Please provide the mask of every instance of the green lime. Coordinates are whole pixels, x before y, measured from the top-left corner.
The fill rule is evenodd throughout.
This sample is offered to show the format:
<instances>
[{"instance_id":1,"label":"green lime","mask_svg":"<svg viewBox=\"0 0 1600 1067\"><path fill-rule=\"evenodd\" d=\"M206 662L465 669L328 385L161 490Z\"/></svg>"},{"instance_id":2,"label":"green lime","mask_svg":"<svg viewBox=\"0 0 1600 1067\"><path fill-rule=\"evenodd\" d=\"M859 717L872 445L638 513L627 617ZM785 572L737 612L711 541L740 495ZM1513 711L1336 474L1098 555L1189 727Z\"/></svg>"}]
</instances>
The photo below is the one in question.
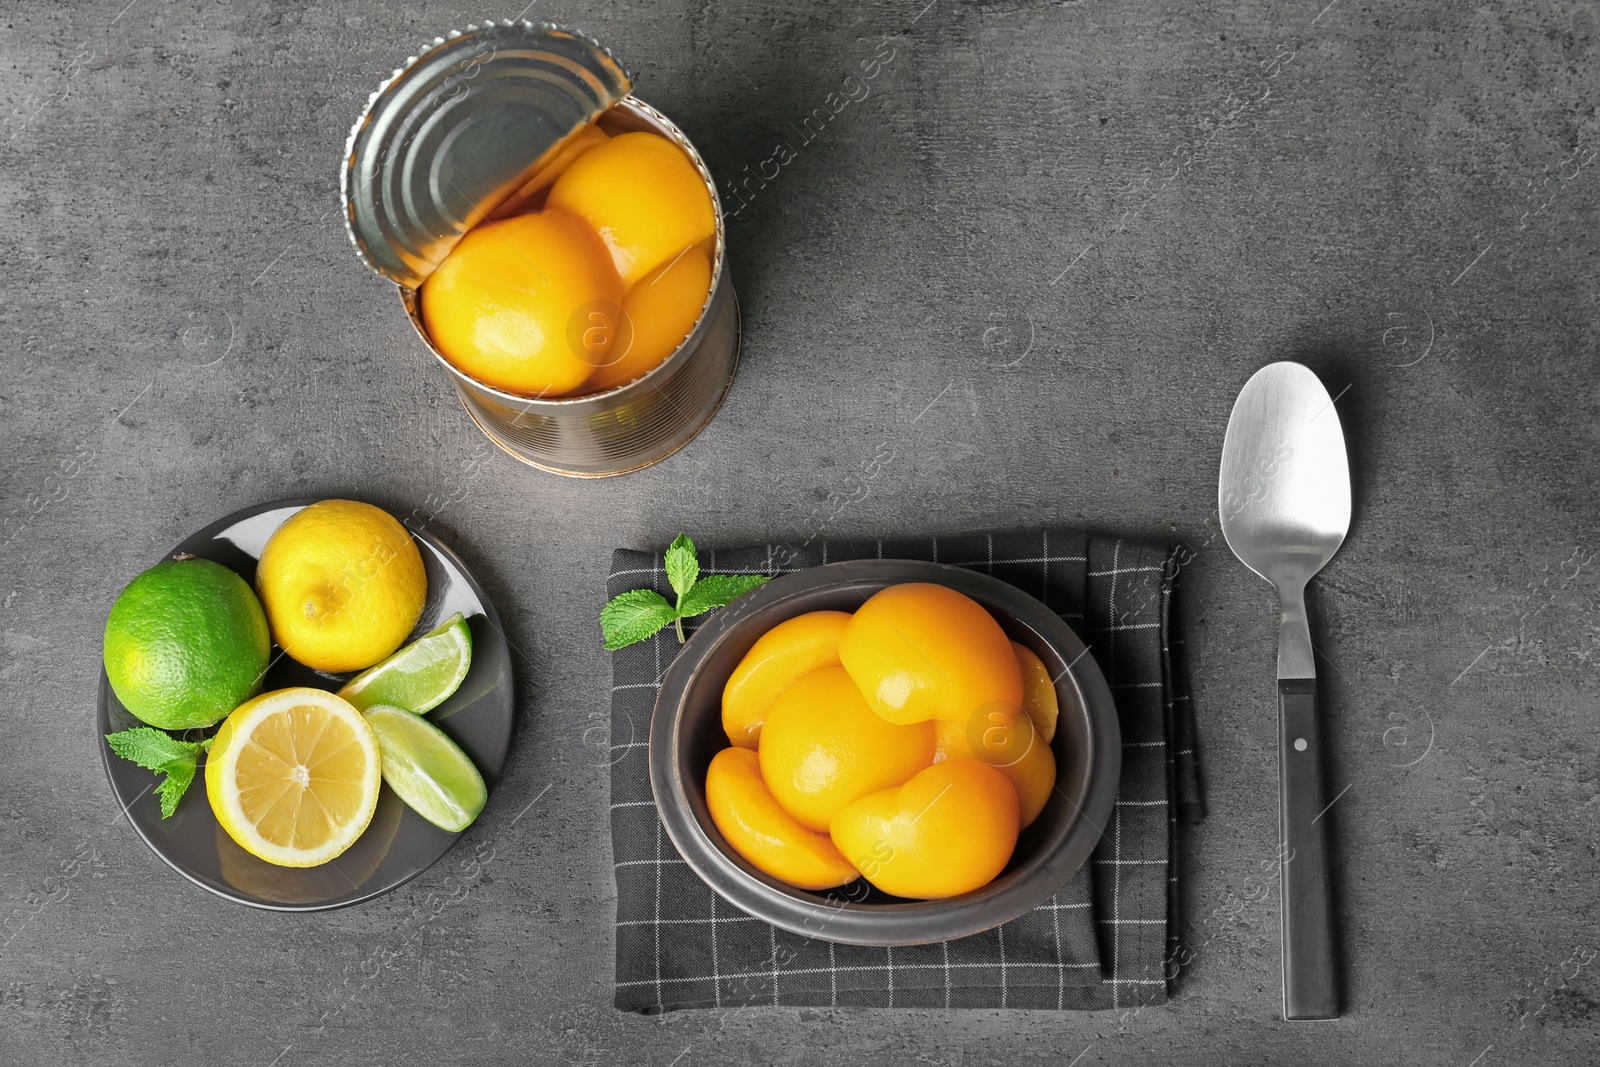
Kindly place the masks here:
<instances>
[{"instance_id":1,"label":"green lime","mask_svg":"<svg viewBox=\"0 0 1600 1067\"><path fill-rule=\"evenodd\" d=\"M175 731L214 725L256 692L268 665L271 644L265 613L250 586L232 570L213 561L192 558L159 563L134 579L112 604L103 635L103 657L107 676L118 699L135 717L153 726Z\"/></svg>"},{"instance_id":2,"label":"green lime","mask_svg":"<svg viewBox=\"0 0 1600 1067\"><path fill-rule=\"evenodd\" d=\"M438 706L457 690L468 673L472 654L470 629L459 612L443 624L352 679L338 693L360 711L381 704L400 708L421 715Z\"/></svg>"},{"instance_id":3,"label":"green lime","mask_svg":"<svg viewBox=\"0 0 1600 1067\"><path fill-rule=\"evenodd\" d=\"M487 801L487 791L483 778L471 760L443 731L422 717L400 708L377 704L363 713L378 739L382 778L413 810L442 829L459 833L472 823Z\"/></svg>"}]
</instances>

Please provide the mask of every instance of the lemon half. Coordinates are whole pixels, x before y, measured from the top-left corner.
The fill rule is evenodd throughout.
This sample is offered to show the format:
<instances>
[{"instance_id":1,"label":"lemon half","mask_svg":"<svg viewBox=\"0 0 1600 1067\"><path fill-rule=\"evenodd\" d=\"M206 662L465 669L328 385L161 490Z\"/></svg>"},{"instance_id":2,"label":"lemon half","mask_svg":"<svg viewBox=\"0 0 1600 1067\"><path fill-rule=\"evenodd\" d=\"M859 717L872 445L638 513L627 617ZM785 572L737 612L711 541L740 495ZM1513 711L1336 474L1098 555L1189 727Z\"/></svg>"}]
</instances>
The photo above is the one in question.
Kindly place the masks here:
<instances>
[{"instance_id":1,"label":"lemon half","mask_svg":"<svg viewBox=\"0 0 1600 1067\"><path fill-rule=\"evenodd\" d=\"M286 867L314 867L338 857L356 841L371 821L381 788L381 760L374 733L356 709L335 694L311 688L290 688L263 694L241 705L226 719L213 740L205 768L207 796L218 822L243 849L267 862Z\"/></svg>"}]
</instances>

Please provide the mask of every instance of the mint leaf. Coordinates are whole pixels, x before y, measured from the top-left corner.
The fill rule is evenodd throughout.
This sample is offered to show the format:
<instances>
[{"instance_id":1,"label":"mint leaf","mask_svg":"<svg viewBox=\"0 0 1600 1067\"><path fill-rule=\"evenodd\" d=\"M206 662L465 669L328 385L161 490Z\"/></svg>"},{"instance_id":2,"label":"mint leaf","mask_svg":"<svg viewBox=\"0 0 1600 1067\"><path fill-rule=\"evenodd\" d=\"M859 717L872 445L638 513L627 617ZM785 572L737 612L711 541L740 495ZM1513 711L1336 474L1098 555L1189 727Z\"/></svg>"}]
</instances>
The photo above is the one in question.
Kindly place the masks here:
<instances>
[{"instance_id":1,"label":"mint leaf","mask_svg":"<svg viewBox=\"0 0 1600 1067\"><path fill-rule=\"evenodd\" d=\"M677 600L675 606L653 590L643 589L622 593L607 603L601 613L600 622L607 650L616 650L651 637L669 623L674 624L680 643L685 641L682 620L723 606L770 579L759 575L711 575L701 578L695 545L688 535L681 533L672 541L664 556L664 568Z\"/></svg>"},{"instance_id":2,"label":"mint leaf","mask_svg":"<svg viewBox=\"0 0 1600 1067\"><path fill-rule=\"evenodd\" d=\"M196 763L192 756L186 760L175 761L164 768L165 776L155 790L160 802L162 819L171 817L175 812L178 803L190 785L196 773Z\"/></svg>"},{"instance_id":3,"label":"mint leaf","mask_svg":"<svg viewBox=\"0 0 1600 1067\"><path fill-rule=\"evenodd\" d=\"M163 775L155 790L160 802L163 820L175 814L177 804L195 778L198 754L210 749L211 739L200 742L184 742L163 731L149 727L136 727L106 736L107 743L118 756Z\"/></svg>"},{"instance_id":4,"label":"mint leaf","mask_svg":"<svg viewBox=\"0 0 1600 1067\"><path fill-rule=\"evenodd\" d=\"M760 575L709 575L699 579L682 601L677 613L682 617L692 617L726 605L746 593L766 583L770 579Z\"/></svg>"},{"instance_id":5,"label":"mint leaf","mask_svg":"<svg viewBox=\"0 0 1600 1067\"><path fill-rule=\"evenodd\" d=\"M107 741L116 754L149 770L160 771L169 763L186 759L192 760L199 748L198 744L181 741L161 730L150 727L138 727L105 736Z\"/></svg>"},{"instance_id":6,"label":"mint leaf","mask_svg":"<svg viewBox=\"0 0 1600 1067\"><path fill-rule=\"evenodd\" d=\"M639 589L622 593L607 603L601 611L600 622L606 649L613 651L649 638L676 618L677 612L667 600L653 590Z\"/></svg>"},{"instance_id":7,"label":"mint leaf","mask_svg":"<svg viewBox=\"0 0 1600 1067\"><path fill-rule=\"evenodd\" d=\"M699 566L694 542L685 534L680 533L666 551L664 563L667 577L671 587L677 595L680 608L684 598L694 585L699 575Z\"/></svg>"}]
</instances>

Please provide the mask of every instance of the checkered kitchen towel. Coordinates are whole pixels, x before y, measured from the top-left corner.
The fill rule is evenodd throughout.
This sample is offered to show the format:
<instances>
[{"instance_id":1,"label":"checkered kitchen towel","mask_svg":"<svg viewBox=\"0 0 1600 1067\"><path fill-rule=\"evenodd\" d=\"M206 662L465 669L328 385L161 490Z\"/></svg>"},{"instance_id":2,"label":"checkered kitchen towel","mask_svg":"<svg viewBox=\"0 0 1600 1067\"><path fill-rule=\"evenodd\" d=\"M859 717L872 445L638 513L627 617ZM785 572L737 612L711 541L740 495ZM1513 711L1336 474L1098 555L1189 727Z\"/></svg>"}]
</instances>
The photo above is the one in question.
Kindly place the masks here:
<instances>
[{"instance_id":1,"label":"checkered kitchen towel","mask_svg":"<svg viewBox=\"0 0 1600 1067\"><path fill-rule=\"evenodd\" d=\"M701 552L702 573L783 573L835 560L870 557L921 559L970 567L1009 582L1053 608L1088 643L1116 698L1122 731L1123 767L1117 806L1090 864L1040 909L993 930L947 943L901 948L848 947L792 934L749 917L715 896L678 857L654 809L646 758L648 728L661 677L679 646L670 630L613 654L611 820L617 896L616 1006L638 1012L721 1006L1003 1007L1073 1009L1126 1008L1165 1000L1177 930L1175 840L1178 824L1199 819L1201 806L1194 755L1194 725L1179 642L1170 635L1175 560L1164 546L1076 533L1039 531L910 541L818 543L798 549L773 546ZM671 596L658 554L618 549L614 554L607 595L645 587Z\"/></svg>"}]
</instances>

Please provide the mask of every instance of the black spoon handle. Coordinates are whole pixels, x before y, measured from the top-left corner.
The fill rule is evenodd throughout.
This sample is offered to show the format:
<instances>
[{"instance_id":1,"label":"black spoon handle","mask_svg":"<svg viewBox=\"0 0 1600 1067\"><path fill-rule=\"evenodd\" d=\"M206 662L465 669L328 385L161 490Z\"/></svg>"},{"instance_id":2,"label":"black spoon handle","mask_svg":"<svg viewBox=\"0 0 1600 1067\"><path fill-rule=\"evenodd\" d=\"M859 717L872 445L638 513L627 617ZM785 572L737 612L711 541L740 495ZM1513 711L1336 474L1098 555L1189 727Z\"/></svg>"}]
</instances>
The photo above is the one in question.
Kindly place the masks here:
<instances>
[{"instance_id":1,"label":"black spoon handle","mask_svg":"<svg viewBox=\"0 0 1600 1067\"><path fill-rule=\"evenodd\" d=\"M1324 819L1325 807L1315 678L1279 679L1281 843L1280 864L1283 911L1282 944L1284 1017L1288 1020L1320 1020L1339 1017L1334 961L1330 882Z\"/></svg>"}]
</instances>

